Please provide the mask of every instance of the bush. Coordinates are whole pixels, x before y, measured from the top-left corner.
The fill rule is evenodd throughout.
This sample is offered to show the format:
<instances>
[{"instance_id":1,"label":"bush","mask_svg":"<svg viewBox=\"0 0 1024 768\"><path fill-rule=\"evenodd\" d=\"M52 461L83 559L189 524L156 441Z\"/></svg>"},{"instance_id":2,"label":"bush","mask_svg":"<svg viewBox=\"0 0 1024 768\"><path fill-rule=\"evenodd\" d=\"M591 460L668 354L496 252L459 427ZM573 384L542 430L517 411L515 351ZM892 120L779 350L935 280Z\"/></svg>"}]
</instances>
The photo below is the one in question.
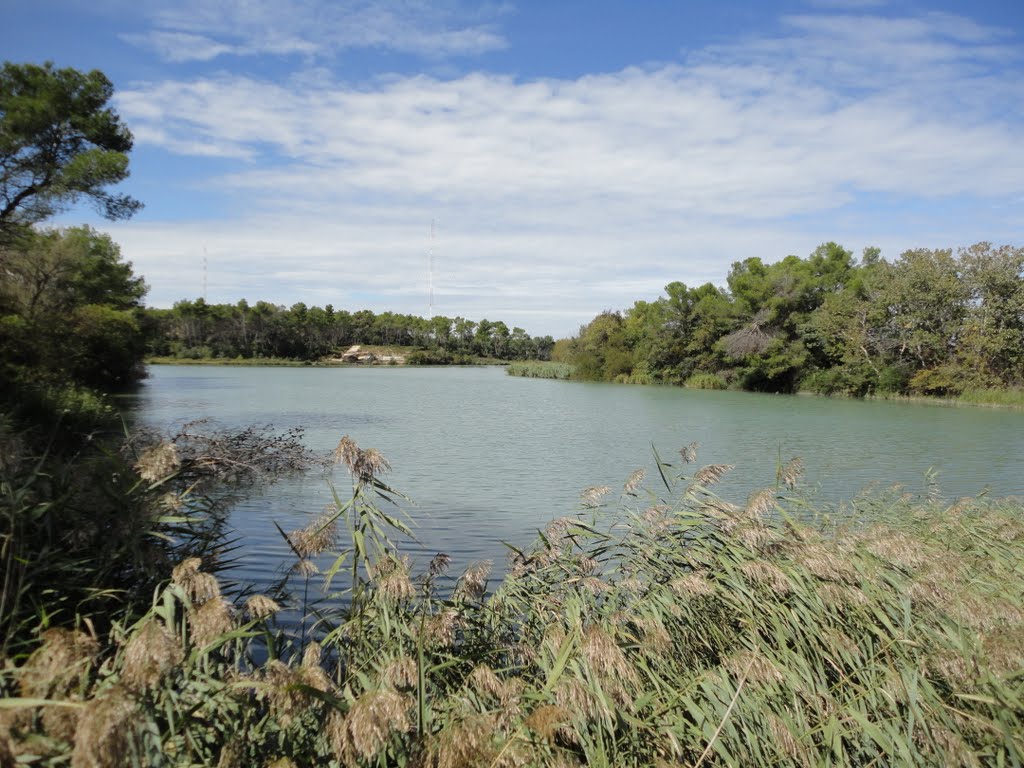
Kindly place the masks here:
<instances>
[{"instance_id":1,"label":"bush","mask_svg":"<svg viewBox=\"0 0 1024 768\"><path fill-rule=\"evenodd\" d=\"M683 384L687 388L711 390L723 390L727 389L727 385L724 379L713 373L702 372L692 374Z\"/></svg>"}]
</instances>

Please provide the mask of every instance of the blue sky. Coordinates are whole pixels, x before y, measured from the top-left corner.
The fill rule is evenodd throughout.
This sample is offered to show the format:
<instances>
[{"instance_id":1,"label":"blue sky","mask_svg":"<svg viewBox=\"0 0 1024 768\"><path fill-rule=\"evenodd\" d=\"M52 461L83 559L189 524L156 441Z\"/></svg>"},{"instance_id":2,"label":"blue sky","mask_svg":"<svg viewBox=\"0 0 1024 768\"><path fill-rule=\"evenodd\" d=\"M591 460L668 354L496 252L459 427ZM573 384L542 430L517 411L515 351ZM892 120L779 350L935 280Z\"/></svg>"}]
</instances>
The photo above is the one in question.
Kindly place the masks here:
<instances>
[{"instance_id":1,"label":"blue sky","mask_svg":"<svg viewBox=\"0 0 1024 768\"><path fill-rule=\"evenodd\" d=\"M12 1L0 32L0 57L105 71L117 88L116 107L136 136L131 179L122 187L144 201L147 209L128 223L98 222L88 209L70 211L59 223L88 222L110 232L151 287L148 303L158 307L202 294L205 253L208 301L263 300L426 314L431 224L434 220L434 312L451 316L500 319L538 334L569 335L598 312L657 297L668 281L723 284L731 263L754 255L771 262L834 239L856 252L875 244L891 259L907 248L966 246L981 240L1024 246L1024 3L860 0L471 2L403 0L182 0Z\"/></svg>"}]
</instances>

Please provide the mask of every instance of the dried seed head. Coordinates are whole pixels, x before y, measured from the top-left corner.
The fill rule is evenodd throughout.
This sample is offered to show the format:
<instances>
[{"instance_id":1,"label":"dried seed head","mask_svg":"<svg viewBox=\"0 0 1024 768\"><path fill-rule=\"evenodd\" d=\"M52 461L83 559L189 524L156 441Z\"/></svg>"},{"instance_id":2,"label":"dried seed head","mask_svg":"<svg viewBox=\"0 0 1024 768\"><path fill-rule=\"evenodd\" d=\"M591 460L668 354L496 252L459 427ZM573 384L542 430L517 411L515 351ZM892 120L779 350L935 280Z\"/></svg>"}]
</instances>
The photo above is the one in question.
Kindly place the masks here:
<instances>
[{"instance_id":1,"label":"dried seed head","mask_svg":"<svg viewBox=\"0 0 1024 768\"><path fill-rule=\"evenodd\" d=\"M355 441L347 435L342 437L334 451L334 459L336 464L343 464L348 468L354 472L359 457L360 451Z\"/></svg>"},{"instance_id":2,"label":"dried seed head","mask_svg":"<svg viewBox=\"0 0 1024 768\"><path fill-rule=\"evenodd\" d=\"M162 507L167 511L171 513L177 513L184 507L184 495L173 492L169 492L161 496L158 503Z\"/></svg>"},{"instance_id":3,"label":"dried seed head","mask_svg":"<svg viewBox=\"0 0 1024 768\"><path fill-rule=\"evenodd\" d=\"M782 673L773 662L760 653L744 650L732 656L725 661L724 667L730 671L735 679L742 679L745 675L748 682L762 684L780 683L784 678Z\"/></svg>"},{"instance_id":4,"label":"dried seed head","mask_svg":"<svg viewBox=\"0 0 1024 768\"><path fill-rule=\"evenodd\" d=\"M485 698L490 697L499 700L503 698L506 689L504 684L491 668L482 664L475 667L469 676L469 681L473 688L480 696Z\"/></svg>"},{"instance_id":5,"label":"dried seed head","mask_svg":"<svg viewBox=\"0 0 1024 768\"><path fill-rule=\"evenodd\" d=\"M408 711L412 702L409 698L391 690L384 689L365 693L356 700L345 718L345 726L349 741L357 754L367 760L373 758L385 744L391 733L408 731L410 727Z\"/></svg>"},{"instance_id":6,"label":"dried seed head","mask_svg":"<svg viewBox=\"0 0 1024 768\"><path fill-rule=\"evenodd\" d=\"M642 468L639 468L632 473L623 486L624 493L631 494L635 492L640 486L646 475L646 470Z\"/></svg>"},{"instance_id":7,"label":"dried seed head","mask_svg":"<svg viewBox=\"0 0 1024 768\"><path fill-rule=\"evenodd\" d=\"M711 464L703 467L696 472L693 477L693 482L698 485L702 486L706 486L718 483L724 474L733 469L735 465L727 464Z\"/></svg>"},{"instance_id":8,"label":"dried seed head","mask_svg":"<svg viewBox=\"0 0 1024 768\"><path fill-rule=\"evenodd\" d=\"M245 612L251 619L260 620L270 618L281 610L281 606L273 600L263 595L253 595L247 599L244 605Z\"/></svg>"},{"instance_id":9,"label":"dried seed head","mask_svg":"<svg viewBox=\"0 0 1024 768\"><path fill-rule=\"evenodd\" d=\"M141 478L146 482L153 483L166 479L177 471L181 464L175 445L169 442L164 442L144 450L134 467Z\"/></svg>"},{"instance_id":10,"label":"dried seed head","mask_svg":"<svg viewBox=\"0 0 1024 768\"><path fill-rule=\"evenodd\" d=\"M395 602L410 601L415 595L415 588L409 577L410 563L407 555L400 558L388 555L375 565L371 567L371 577L376 581L377 593L380 597Z\"/></svg>"},{"instance_id":11,"label":"dried seed head","mask_svg":"<svg viewBox=\"0 0 1024 768\"><path fill-rule=\"evenodd\" d=\"M779 476L781 483L791 490L795 488L798 481L804 471L804 464L802 458L796 457L789 461L781 470Z\"/></svg>"},{"instance_id":12,"label":"dried seed head","mask_svg":"<svg viewBox=\"0 0 1024 768\"><path fill-rule=\"evenodd\" d=\"M156 686L183 658L184 654L176 638L161 621L150 618L141 629L133 635L124 648L124 664L122 678L125 684L134 691Z\"/></svg>"},{"instance_id":13,"label":"dried seed head","mask_svg":"<svg viewBox=\"0 0 1024 768\"><path fill-rule=\"evenodd\" d=\"M403 655L391 661L383 670L382 678L385 683L400 692L409 691L415 689L418 683L418 670L416 662L410 657Z\"/></svg>"},{"instance_id":14,"label":"dried seed head","mask_svg":"<svg viewBox=\"0 0 1024 768\"><path fill-rule=\"evenodd\" d=\"M448 554L442 553L437 553L431 560L428 569L429 576L433 578L447 571L451 562L451 558Z\"/></svg>"},{"instance_id":15,"label":"dried seed head","mask_svg":"<svg viewBox=\"0 0 1024 768\"><path fill-rule=\"evenodd\" d=\"M267 684L264 690L266 698L275 717L283 726L287 727L298 713L302 711L308 704L308 695L297 686L304 681L301 671L275 659L270 661L263 670L263 679Z\"/></svg>"},{"instance_id":16,"label":"dried seed head","mask_svg":"<svg viewBox=\"0 0 1024 768\"><path fill-rule=\"evenodd\" d=\"M798 741L785 721L776 715L769 715L769 728L773 741L783 755L797 763L804 764L808 763Z\"/></svg>"},{"instance_id":17,"label":"dried seed head","mask_svg":"<svg viewBox=\"0 0 1024 768\"><path fill-rule=\"evenodd\" d=\"M591 721L602 719L612 719L613 715L606 698L598 696L580 681L574 677L567 677L563 676L557 684L554 690L554 697L557 705L564 710L571 713L577 713L585 719ZM574 733L570 731L567 735L570 741L575 741Z\"/></svg>"},{"instance_id":18,"label":"dried seed head","mask_svg":"<svg viewBox=\"0 0 1024 768\"><path fill-rule=\"evenodd\" d=\"M600 505L602 500L611 490L610 486L604 485L590 487L581 492L580 497L582 505L587 508L594 508Z\"/></svg>"},{"instance_id":19,"label":"dried seed head","mask_svg":"<svg viewBox=\"0 0 1024 768\"><path fill-rule=\"evenodd\" d=\"M777 594L783 595L791 592L792 586L788 577L779 567L765 560L747 561L741 566L741 570L748 579L756 584L766 585Z\"/></svg>"},{"instance_id":20,"label":"dried seed head","mask_svg":"<svg viewBox=\"0 0 1024 768\"><path fill-rule=\"evenodd\" d=\"M771 488L766 488L751 494L744 511L745 516L752 519L761 520L771 512L775 507L775 491Z\"/></svg>"},{"instance_id":21,"label":"dried seed head","mask_svg":"<svg viewBox=\"0 0 1024 768\"><path fill-rule=\"evenodd\" d=\"M877 530L878 536L867 542L866 549L877 557L902 569L915 570L929 560L929 553L917 540L899 532L884 530Z\"/></svg>"},{"instance_id":22,"label":"dried seed head","mask_svg":"<svg viewBox=\"0 0 1024 768\"><path fill-rule=\"evenodd\" d=\"M81 711L75 733L71 761L72 768L112 768L123 765L125 759L131 752L131 744L135 736L135 718L138 712L137 704L129 691L122 686L114 686L101 697L93 700Z\"/></svg>"},{"instance_id":23,"label":"dried seed head","mask_svg":"<svg viewBox=\"0 0 1024 768\"><path fill-rule=\"evenodd\" d=\"M695 440L679 450L679 453L684 463L688 464L696 462L697 452L698 444Z\"/></svg>"},{"instance_id":24,"label":"dried seed head","mask_svg":"<svg viewBox=\"0 0 1024 768\"><path fill-rule=\"evenodd\" d=\"M384 456L377 449L372 448L362 451L357 466L357 472L361 480L368 482L378 475L383 474L390 470L391 466Z\"/></svg>"},{"instance_id":25,"label":"dried seed head","mask_svg":"<svg viewBox=\"0 0 1024 768\"><path fill-rule=\"evenodd\" d=\"M468 601L480 601L485 593L488 577L493 563L488 560L475 563L467 568L460 580L455 593L454 599Z\"/></svg>"},{"instance_id":26,"label":"dried seed head","mask_svg":"<svg viewBox=\"0 0 1024 768\"><path fill-rule=\"evenodd\" d=\"M453 644L455 637L455 632L458 622L458 613L453 609L448 608L440 611L429 618L424 624L425 638L430 644L440 646L449 646Z\"/></svg>"},{"instance_id":27,"label":"dried seed head","mask_svg":"<svg viewBox=\"0 0 1024 768\"><path fill-rule=\"evenodd\" d=\"M557 730L570 720L569 713L559 706L547 704L538 707L524 720L524 725L532 730L546 741L552 741Z\"/></svg>"},{"instance_id":28,"label":"dried seed head","mask_svg":"<svg viewBox=\"0 0 1024 768\"><path fill-rule=\"evenodd\" d=\"M587 576L580 580L579 584L581 588L594 595L601 594L612 590L612 587L599 578L594 576Z\"/></svg>"},{"instance_id":29,"label":"dried seed head","mask_svg":"<svg viewBox=\"0 0 1024 768\"><path fill-rule=\"evenodd\" d=\"M430 746L429 753L433 760L427 763L442 768L471 768L475 766L496 766L499 752L495 744L495 735L498 730L498 723L496 715L467 712L461 714L444 728Z\"/></svg>"},{"instance_id":30,"label":"dried seed head","mask_svg":"<svg viewBox=\"0 0 1024 768\"><path fill-rule=\"evenodd\" d=\"M319 691L326 692L333 688L332 682L322 666L322 648L317 642L311 642L304 651L302 661L298 671L299 677L304 684Z\"/></svg>"},{"instance_id":31,"label":"dried seed head","mask_svg":"<svg viewBox=\"0 0 1024 768\"><path fill-rule=\"evenodd\" d=\"M181 587L188 597L194 603L202 603L220 596L220 589L216 578L212 575L201 571L202 560L194 557L186 560L175 566L172 572L172 582Z\"/></svg>"},{"instance_id":32,"label":"dried seed head","mask_svg":"<svg viewBox=\"0 0 1024 768\"><path fill-rule=\"evenodd\" d=\"M622 650L611 636L600 627L595 625L588 628L583 637L581 645L581 650L590 667L607 680L614 680L623 682L635 679L635 673Z\"/></svg>"},{"instance_id":33,"label":"dried seed head","mask_svg":"<svg viewBox=\"0 0 1024 768\"><path fill-rule=\"evenodd\" d=\"M702 574L696 572L692 572L677 578L669 582L669 587L674 594L680 597L691 597L706 596L714 594L715 590L714 584L707 580Z\"/></svg>"},{"instance_id":34,"label":"dried seed head","mask_svg":"<svg viewBox=\"0 0 1024 768\"><path fill-rule=\"evenodd\" d=\"M304 558L297 561L292 567L293 572L304 578L308 578L319 573L319 569L313 561Z\"/></svg>"},{"instance_id":35,"label":"dried seed head","mask_svg":"<svg viewBox=\"0 0 1024 768\"><path fill-rule=\"evenodd\" d=\"M42 634L42 644L30 657L20 671L19 687L23 698L63 698L75 685L80 677L87 672L99 651L99 644L91 637L81 632L61 629L49 629Z\"/></svg>"},{"instance_id":36,"label":"dried seed head","mask_svg":"<svg viewBox=\"0 0 1024 768\"><path fill-rule=\"evenodd\" d=\"M215 642L222 636L230 632L234 628L231 613L231 605L220 597L206 601L198 608L190 612L192 642L199 648L204 648Z\"/></svg>"},{"instance_id":37,"label":"dried seed head","mask_svg":"<svg viewBox=\"0 0 1024 768\"><path fill-rule=\"evenodd\" d=\"M858 580L856 572L847 559L839 556L833 547L820 544L809 544L801 550L797 554L802 563L812 574L820 579L851 584L856 584Z\"/></svg>"},{"instance_id":38,"label":"dried seed head","mask_svg":"<svg viewBox=\"0 0 1024 768\"><path fill-rule=\"evenodd\" d=\"M309 558L320 554L332 548L335 544L337 533L337 514L327 513L317 518L304 528L300 530L289 532L288 538L292 546L300 558Z\"/></svg>"}]
</instances>

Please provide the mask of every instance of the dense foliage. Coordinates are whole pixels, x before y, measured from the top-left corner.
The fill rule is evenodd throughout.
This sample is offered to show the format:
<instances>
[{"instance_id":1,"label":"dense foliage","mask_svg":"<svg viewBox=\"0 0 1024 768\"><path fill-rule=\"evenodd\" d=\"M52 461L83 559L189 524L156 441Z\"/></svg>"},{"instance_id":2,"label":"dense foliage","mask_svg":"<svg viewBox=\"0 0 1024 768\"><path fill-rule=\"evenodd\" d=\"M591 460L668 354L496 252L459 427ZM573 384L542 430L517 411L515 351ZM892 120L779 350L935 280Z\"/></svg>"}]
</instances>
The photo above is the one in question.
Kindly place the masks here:
<instances>
[{"instance_id":1,"label":"dense foliage","mask_svg":"<svg viewBox=\"0 0 1024 768\"><path fill-rule=\"evenodd\" d=\"M411 362L448 363L470 356L507 360L547 359L554 344L552 337L532 337L522 328L509 329L505 322L435 316L431 319L388 312L376 314L368 310L355 311L337 310L330 304L323 308L297 303L288 309L261 301L251 306L244 300L234 304L208 304L202 299L178 302L169 310L146 310L155 328L150 350L154 355L181 358L275 358L315 360L340 353L353 344L419 347L422 352Z\"/></svg>"},{"instance_id":2,"label":"dense foliage","mask_svg":"<svg viewBox=\"0 0 1024 768\"><path fill-rule=\"evenodd\" d=\"M104 216L114 219L131 217L142 205L129 196L110 193L106 188L128 177L128 153L132 147L132 136L119 117L108 105L113 93L111 82L99 71L84 73L71 68L57 69L53 65L15 64L6 61L0 69L0 243L83 198L90 200Z\"/></svg>"},{"instance_id":3,"label":"dense foliage","mask_svg":"<svg viewBox=\"0 0 1024 768\"><path fill-rule=\"evenodd\" d=\"M677 281L666 286L666 295L652 302L638 301L627 312L605 312L583 327L575 338L555 346L555 358L576 365L576 375L586 379L683 384L778 392L809 391L858 395L887 392L946 396L979 389L1004 389L1024 386L1024 249L981 243L959 251L918 249L905 252L892 263L880 258L877 249L867 249L859 261L836 243L826 243L804 260L793 255L771 265L753 257L733 264L724 289L708 284L692 289Z\"/></svg>"}]
</instances>

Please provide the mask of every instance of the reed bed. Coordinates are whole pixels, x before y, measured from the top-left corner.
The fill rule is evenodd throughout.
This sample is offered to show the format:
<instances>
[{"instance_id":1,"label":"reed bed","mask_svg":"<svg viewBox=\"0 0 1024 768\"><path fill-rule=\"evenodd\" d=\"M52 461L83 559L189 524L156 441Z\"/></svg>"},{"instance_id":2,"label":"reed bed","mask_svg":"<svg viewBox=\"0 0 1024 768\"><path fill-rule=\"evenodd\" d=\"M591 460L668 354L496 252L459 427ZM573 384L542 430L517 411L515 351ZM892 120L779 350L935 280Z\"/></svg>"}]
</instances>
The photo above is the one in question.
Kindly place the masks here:
<instances>
[{"instance_id":1,"label":"reed bed","mask_svg":"<svg viewBox=\"0 0 1024 768\"><path fill-rule=\"evenodd\" d=\"M816 513L799 489L799 462L779 466L778 483L733 506L710 490L731 467L694 465L695 447L684 448L676 465L660 462L653 490L638 471L621 486L586 489L578 510L551 523L528 549L512 549L506 577L491 584L488 563L473 564L446 593L437 584L450 559L442 553L417 574L393 542L409 530L387 501L401 498L381 480L388 468L384 458L345 439L335 456L352 474L352 488L302 531L286 533L301 578L323 578L337 608L316 611L302 637L286 637L272 620L282 604L272 595L232 604L199 558L181 562L142 618L115 626L106 648L85 627L47 631L33 656L5 671L0 723L0 765L19 758L43 765L387 766L908 765L1019 765L1024 759L1024 523L1020 502L967 499L951 504L892 491L859 497L842 509ZM315 577L311 556L332 562Z\"/></svg>"},{"instance_id":2,"label":"reed bed","mask_svg":"<svg viewBox=\"0 0 1024 768\"><path fill-rule=\"evenodd\" d=\"M509 375L522 377L535 378L558 379L564 380L573 378L575 371L575 366L565 363L546 361L530 361L526 362L515 362L507 364L506 371Z\"/></svg>"}]
</instances>

